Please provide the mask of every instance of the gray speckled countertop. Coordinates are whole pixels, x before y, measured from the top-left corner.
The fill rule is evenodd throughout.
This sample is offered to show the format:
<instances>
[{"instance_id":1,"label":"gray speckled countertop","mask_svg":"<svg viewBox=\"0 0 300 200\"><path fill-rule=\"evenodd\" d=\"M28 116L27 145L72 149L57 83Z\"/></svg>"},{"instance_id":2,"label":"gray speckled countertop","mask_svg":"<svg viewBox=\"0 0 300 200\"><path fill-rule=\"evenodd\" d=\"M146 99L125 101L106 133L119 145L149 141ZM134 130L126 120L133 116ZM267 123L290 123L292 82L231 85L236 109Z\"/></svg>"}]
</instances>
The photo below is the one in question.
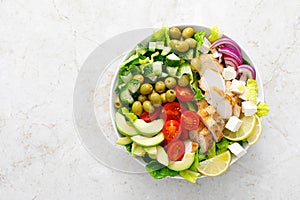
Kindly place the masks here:
<instances>
[{"instance_id":1,"label":"gray speckled countertop","mask_svg":"<svg viewBox=\"0 0 300 200\"><path fill-rule=\"evenodd\" d=\"M300 79L300 2L295 0L285 1L276 0L272 1L260 0L248 1L244 0L212 1L141 1L51 0L40 1L0 0L0 7L0 131L0 199L115 199L119 197L123 199L269 199L297 199L300 195L300 153L299 149L300 133L299 113ZM195 185L183 180L166 179L156 181L146 174L137 175L118 172L100 164L82 147L75 130L73 120L73 94L76 78L82 65L92 51L100 44L115 35L133 29L148 27L159 27L164 25L182 24L216 25L237 40L248 52L258 66L263 82L266 100L269 104L271 112L263 121L263 134L259 142L224 174L219 177L201 179Z\"/></svg>"}]
</instances>

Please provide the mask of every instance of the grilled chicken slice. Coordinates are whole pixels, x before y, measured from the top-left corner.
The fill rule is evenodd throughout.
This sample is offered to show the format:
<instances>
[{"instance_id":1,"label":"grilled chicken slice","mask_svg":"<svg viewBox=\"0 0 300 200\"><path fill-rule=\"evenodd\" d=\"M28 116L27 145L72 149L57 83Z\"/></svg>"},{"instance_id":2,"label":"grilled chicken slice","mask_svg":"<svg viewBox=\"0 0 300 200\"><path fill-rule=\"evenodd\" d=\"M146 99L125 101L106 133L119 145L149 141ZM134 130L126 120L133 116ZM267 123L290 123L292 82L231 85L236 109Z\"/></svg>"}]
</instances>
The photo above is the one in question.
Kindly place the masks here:
<instances>
[{"instance_id":1,"label":"grilled chicken slice","mask_svg":"<svg viewBox=\"0 0 300 200\"><path fill-rule=\"evenodd\" d=\"M221 117L217 111L213 106L209 105L208 105L207 101L203 100L198 102L198 113L200 117L201 121L208 129L216 142L220 141L223 137L223 133L222 132L225 126L225 121Z\"/></svg>"},{"instance_id":2,"label":"grilled chicken slice","mask_svg":"<svg viewBox=\"0 0 300 200\"><path fill-rule=\"evenodd\" d=\"M219 89L224 92L225 92L226 87L225 86L225 81L220 73L217 72L213 70L209 69L207 69L203 75L200 80L199 85L202 90L206 91L213 87L215 87Z\"/></svg>"},{"instance_id":3,"label":"grilled chicken slice","mask_svg":"<svg viewBox=\"0 0 300 200\"><path fill-rule=\"evenodd\" d=\"M207 153L207 151L211 148L213 143L213 139L212 135L207 128L208 127L201 127L196 130L189 131L189 136L192 141L198 143L200 145L202 153Z\"/></svg>"},{"instance_id":4,"label":"grilled chicken slice","mask_svg":"<svg viewBox=\"0 0 300 200\"><path fill-rule=\"evenodd\" d=\"M216 109L219 114L223 119L227 119L231 117L229 116L232 116L232 112L233 110L230 98L229 96L227 97L223 91L215 87L210 88L212 89L206 91L205 94L205 100Z\"/></svg>"},{"instance_id":5,"label":"grilled chicken slice","mask_svg":"<svg viewBox=\"0 0 300 200\"><path fill-rule=\"evenodd\" d=\"M201 77L204 74L207 69L210 69L215 71L221 74L224 68L222 64L220 64L216 58L214 58L212 54L202 54L197 58L200 66L196 67L196 68L200 75Z\"/></svg>"}]
</instances>

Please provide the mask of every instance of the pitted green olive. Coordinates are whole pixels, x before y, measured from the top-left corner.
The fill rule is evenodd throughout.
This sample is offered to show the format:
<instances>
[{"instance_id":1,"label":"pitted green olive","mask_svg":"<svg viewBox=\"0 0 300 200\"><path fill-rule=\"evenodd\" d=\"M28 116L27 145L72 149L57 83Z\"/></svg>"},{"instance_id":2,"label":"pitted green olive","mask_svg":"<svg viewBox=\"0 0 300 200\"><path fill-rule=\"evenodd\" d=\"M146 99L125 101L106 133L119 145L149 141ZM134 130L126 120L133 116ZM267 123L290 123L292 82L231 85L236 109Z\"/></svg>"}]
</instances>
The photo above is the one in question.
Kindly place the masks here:
<instances>
[{"instance_id":1,"label":"pitted green olive","mask_svg":"<svg viewBox=\"0 0 300 200\"><path fill-rule=\"evenodd\" d=\"M188 85L190 81L189 77L186 75L181 76L178 80L178 85L182 87L184 87Z\"/></svg>"},{"instance_id":2,"label":"pitted green olive","mask_svg":"<svg viewBox=\"0 0 300 200\"><path fill-rule=\"evenodd\" d=\"M133 79L137 80L142 84L144 82L144 78L143 75L139 74L137 74L133 76Z\"/></svg>"},{"instance_id":3,"label":"pitted green olive","mask_svg":"<svg viewBox=\"0 0 300 200\"><path fill-rule=\"evenodd\" d=\"M152 85L148 83L145 83L141 85L140 89L140 93L144 95L150 94L153 90L153 86Z\"/></svg>"},{"instance_id":4,"label":"pitted green olive","mask_svg":"<svg viewBox=\"0 0 300 200\"><path fill-rule=\"evenodd\" d=\"M160 96L162 103L166 103L167 102L166 99L166 93L162 93L161 95L160 93Z\"/></svg>"},{"instance_id":5,"label":"pitted green olive","mask_svg":"<svg viewBox=\"0 0 300 200\"><path fill-rule=\"evenodd\" d=\"M191 27L185 27L187 28L183 29L182 34L182 36L185 40L187 38L191 38L194 34L194 29Z\"/></svg>"},{"instance_id":6,"label":"pitted green olive","mask_svg":"<svg viewBox=\"0 0 300 200\"><path fill-rule=\"evenodd\" d=\"M138 97L138 101L140 101L142 103L147 100L147 97L144 95L139 95Z\"/></svg>"},{"instance_id":7,"label":"pitted green olive","mask_svg":"<svg viewBox=\"0 0 300 200\"><path fill-rule=\"evenodd\" d=\"M159 94L157 93L152 93L150 99L150 100L153 106L154 105L156 107L161 106L162 102L162 101Z\"/></svg>"},{"instance_id":8,"label":"pitted green olive","mask_svg":"<svg viewBox=\"0 0 300 200\"><path fill-rule=\"evenodd\" d=\"M167 77L164 82L166 87L170 89L174 88L176 85L176 79L173 77Z\"/></svg>"},{"instance_id":9,"label":"pitted green olive","mask_svg":"<svg viewBox=\"0 0 300 200\"><path fill-rule=\"evenodd\" d=\"M122 106L122 104L120 100L119 96L116 96L114 100L114 107L117 108L121 108Z\"/></svg>"},{"instance_id":10,"label":"pitted green olive","mask_svg":"<svg viewBox=\"0 0 300 200\"><path fill-rule=\"evenodd\" d=\"M189 48L189 44L185 41L178 41L177 44L176 44L174 49L182 53L186 52Z\"/></svg>"},{"instance_id":11,"label":"pitted green olive","mask_svg":"<svg viewBox=\"0 0 300 200\"><path fill-rule=\"evenodd\" d=\"M165 83L162 81L158 81L157 83L156 81L155 87L155 91L159 93L163 93L165 90Z\"/></svg>"},{"instance_id":12,"label":"pitted green olive","mask_svg":"<svg viewBox=\"0 0 300 200\"><path fill-rule=\"evenodd\" d=\"M184 39L186 40L184 41L188 43L190 48L195 48L197 44L197 41L195 39L191 38L186 38L188 39Z\"/></svg>"},{"instance_id":13,"label":"pitted green olive","mask_svg":"<svg viewBox=\"0 0 300 200\"><path fill-rule=\"evenodd\" d=\"M170 35L171 39L178 39L178 41L181 37L181 32L179 28L175 27L171 27L169 30Z\"/></svg>"},{"instance_id":14,"label":"pitted green olive","mask_svg":"<svg viewBox=\"0 0 300 200\"><path fill-rule=\"evenodd\" d=\"M154 106L152 104L149 100L147 100L143 102L143 108L146 112L151 113L155 110Z\"/></svg>"},{"instance_id":15,"label":"pitted green olive","mask_svg":"<svg viewBox=\"0 0 300 200\"><path fill-rule=\"evenodd\" d=\"M140 101L135 101L132 106L132 112L137 115L138 115L138 116L142 114L143 110L143 107Z\"/></svg>"},{"instance_id":16,"label":"pitted green olive","mask_svg":"<svg viewBox=\"0 0 300 200\"><path fill-rule=\"evenodd\" d=\"M166 100L167 102L171 102L175 101L176 97L176 92L173 90L171 89L167 91L166 94Z\"/></svg>"}]
</instances>

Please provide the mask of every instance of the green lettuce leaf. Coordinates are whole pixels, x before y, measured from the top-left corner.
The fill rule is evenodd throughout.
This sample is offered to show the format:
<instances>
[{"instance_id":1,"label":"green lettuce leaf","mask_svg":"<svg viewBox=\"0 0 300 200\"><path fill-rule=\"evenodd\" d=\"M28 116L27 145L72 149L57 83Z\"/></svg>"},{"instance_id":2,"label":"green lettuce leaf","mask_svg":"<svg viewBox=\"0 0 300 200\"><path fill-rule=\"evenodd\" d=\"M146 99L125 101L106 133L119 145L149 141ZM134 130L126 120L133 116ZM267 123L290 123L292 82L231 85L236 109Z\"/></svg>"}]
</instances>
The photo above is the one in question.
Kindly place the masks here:
<instances>
[{"instance_id":1,"label":"green lettuce leaf","mask_svg":"<svg viewBox=\"0 0 300 200\"><path fill-rule=\"evenodd\" d=\"M252 79L248 79L247 82L246 87L247 85L247 100L251 102L256 105L257 103L258 88L256 80Z\"/></svg>"},{"instance_id":2,"label":"green lettuce leaf","mask_svg":"<svg viewBox=\"0 0 300 200\"><path fill-rule=\"evenodd\" d=\"M259 117L263 116L267 116L269 112L269 108L267 103L259 103L257 106L257 113L256 113Z\"/></svg>"},{"instance_id":3,"label":"green lettuce leaf","mask_svg":"<svg viewBox=\"0 0 300 200\"><path fill-rule=\"evenodd\" d=\"M193 81L191 85L195 95L194 98L197 101L203 100L204 98L204 96L201 90L200 90L198 81L200 80L200 77L198 73L194 72L193 73Z\"/></svg>"},{"instance_id":4,"label":"green lettuce leaf","mask_svg":"<svg viewBox=\"0 0 300 200\"><path fill-rule=\"evenodd\" d=\"M210 30L210 35L208 36L208 40L211 42L213 42L222 37L222 33L221 35L220 32L217 26L213 26Z\"/></svg>"},{"instance_id":5,"label":"green lettuce leaf","mask_svg":"<svg viewBox=\"0 0 300 200\"><path fill-rule=\"evenodd\" d=\"M204 38L206 34L206 32L196 32L194 35L195 40L197 41L196 52L196 57L200 56L199 55L199 50L202 45L204 41Z\"/></svg>"},{"instance_id":6,"label":"green lettuce leaf","mask_svg":"<svg viewBox=\"0 0 300 200\"><path fill-rule=\"evenodd\" d=\"M187 180L192 183L196 183L197 178L200 176L200 173L194 171L188 170L182 170L184 171L180 171L179 174L181 176Z\"/></svg>"},{"instance_id":7,"label":"green lettuce leaf","mask_svg":"<svg viewBox=\"0 0 300 200\"><path fill-rule=\"evenodd\" d=\"M165 166L161 164L156 160L152 160L146 165L146 169L151 176L156 179L160 179L164 178L168 176L172 176L171 177L175 176L179 174L179 172L172 170Z\"/></svg>"}]
</instances>

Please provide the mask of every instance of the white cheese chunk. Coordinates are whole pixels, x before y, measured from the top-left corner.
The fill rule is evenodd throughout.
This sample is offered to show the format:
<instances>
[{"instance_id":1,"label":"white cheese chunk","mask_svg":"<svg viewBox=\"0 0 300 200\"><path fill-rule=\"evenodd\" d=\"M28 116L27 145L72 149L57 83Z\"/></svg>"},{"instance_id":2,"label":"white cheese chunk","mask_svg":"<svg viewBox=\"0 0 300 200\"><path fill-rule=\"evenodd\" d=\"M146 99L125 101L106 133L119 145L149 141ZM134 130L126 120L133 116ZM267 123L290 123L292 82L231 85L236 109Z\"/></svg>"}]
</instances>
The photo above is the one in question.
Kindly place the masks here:
<instances>
[{"instance_id":1,"label":"white cheese chunk","mask_svg":"<svg viewBox=\"0 0 300 200\"><path fill-rule=\"evenodd\" d=\"M230 89L231 91L232 92L236 94L243 94L245 90L245 83L244 81L240 81L235 79L233 79L232 84Z\"/></svg>"},{"instance_id":2,"label":"white cheese chunk","mask_svg":"<svg viewBox=\"0 0 300 200\"><path fill-rule=\"evenodd\" d=\"M161 50L163 50L164 46L164 41L157 41L156 44L156 49Z\"/></svg>"},{"instance_id":3,"label":"white cheese chunk","mask_svg":"<svg viewBox=\"0 0 300 200\"><path fill-rule=\"evenodd\" d=\"M246 154L248 152L238 143L236 142L228 146L228 148L235 156L240 157Z\"/></svg>"},{"instance_id":4,"label":"white cheese chunk","mask_svg":"<svg viewBox=\"0 0 300 200\"><path fill-rule=\"evenodd\" d=\"M236 132L240 127L242 123L242 121L238 118L235 116L231 116L225 126L225 128L226 128L231 131L234 132Z\"/></svg>"},{"instance_id":5,"label":"white cheese chunk","mask_svg":"<svg viewBox=\"0 0 300 200\"><path fill-rule=\"evenodd\" d=\"M251 102L249 101L245 101L243 102L242 103L242 112L243 112L245 116L250 116L254 115L257 111L257 106Z\"/></svg>"},{"instance_id":6,"label":"white cheese chunk","mask_svg":"<svg viewBox=\"0 0 300 200\"><path fill-rule=\"evenodd\" d=\"M148 48L150 52L151 50L152 52L155 51L156 46L156 42L149 42Z\"/></svg>"},{"instance_id":7,"label":"white cheese chunk","mask_svg":"<svg viewBox=\"0 0 300 200\"><path fill-rule=\"evenodd\" d=\"M239 98L245 101L247 100L247 87L245 87L244 91L240 96L239 94Z\"/></svg>"},{"instance_id":8,"label":"white cheese chunk","mask_svg":"<svg viewBox=\"0 0 300 200\"><path fill-rule=\"evenodd\" d=\"M235 70L234 67L229 67L231 66L224 68L223 73L222 71L222 76L223 76L225 80L231 80L236 78L236 74L237 75Z\"/></svg>"},{"instance_id":9,"label":"white cheese chunk","mask_svg":"<svg viewBox=\"0 0 300 200\"><path fill-rule=\"evenodd\" d=\"M205 37L204 36L204 40L202 45L199 50L200 50L201 53L206 54L209 52L211 45L210 41Z\"/></svg>"}]
</instances>

